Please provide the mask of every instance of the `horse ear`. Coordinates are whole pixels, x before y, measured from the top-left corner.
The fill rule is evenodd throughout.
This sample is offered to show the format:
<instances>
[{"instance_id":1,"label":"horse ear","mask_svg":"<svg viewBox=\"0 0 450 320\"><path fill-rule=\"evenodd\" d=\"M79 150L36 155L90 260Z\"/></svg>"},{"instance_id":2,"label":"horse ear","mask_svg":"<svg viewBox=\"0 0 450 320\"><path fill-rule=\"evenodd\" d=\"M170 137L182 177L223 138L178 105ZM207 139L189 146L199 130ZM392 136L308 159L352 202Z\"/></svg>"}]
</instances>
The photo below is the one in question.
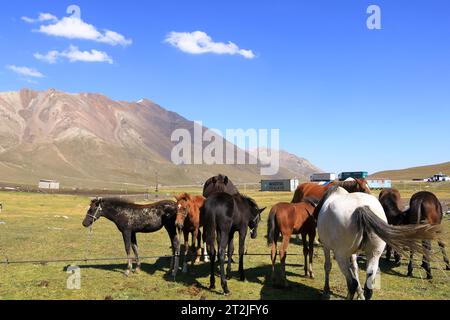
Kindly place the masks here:
<instances>
[{"instance_id":1,"label":"horse ear","mask_svg":"<svg viewBox=\"0 0 450 320\"><path fill-rule=\"evenodd\" d=\"M181 195L175 195L174 197L177 201L177 202L181 199Z\"/></svg>"},{"instance_id":2,"label":"horse ear","mask_svg":"<svg viewBox=\"0 0 450 320\"><path fill-rule=\"evenodd\" d=\"M229 181L229 179L226 175L224 178L224 184L227 185Z\"/></svg>"},{"instance_id":3,"label":"horse ear","mask_svg":"<svg viewBox=\"0 0 450 320\"><path fill-rule=\"evenodd\" d=\"M193 200L192 199L190 195L191 194L185 193L184 194L184 198L189 201Z\"/></svg>"},{"instance_id":4,"label":"horse ear","mask_svg":"<svg viewBox=\"0 0 450 320\"><path fill-rule=\"evenodd\" d=\"M261 214L262 212L266 210L267 207L263 207L265 208L259 209L259 213Z\"/></svg>"},{"instance_id":5,"label":"horse ear","mask_svg":"<svg viewBox=\"0 0 450 320\"><path fill-rule=\"evenodd\" d=\"M212 183L215 184L216 184L217 180L217 178L215 177L212 178Z\"/></svg>"}]
</instances>

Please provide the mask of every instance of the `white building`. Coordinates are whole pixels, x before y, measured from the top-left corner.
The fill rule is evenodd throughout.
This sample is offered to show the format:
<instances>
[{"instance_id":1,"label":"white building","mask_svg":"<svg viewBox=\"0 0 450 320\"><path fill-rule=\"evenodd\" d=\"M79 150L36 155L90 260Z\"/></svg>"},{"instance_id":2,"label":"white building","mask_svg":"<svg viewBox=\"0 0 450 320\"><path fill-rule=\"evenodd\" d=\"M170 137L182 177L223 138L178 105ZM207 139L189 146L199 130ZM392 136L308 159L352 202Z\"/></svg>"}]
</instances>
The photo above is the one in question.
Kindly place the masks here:
<instances>
[{"instance_id":1,"label":"white building","mask_svg":"<svg viewBox=\"0 0 450 320\"><path fill-rule=\"evenodd\" d=\"M50 190L59 190L60 188L60 184L58 181L50 180L45 180L41 179L39 182L39 186L38 184L39 189Z\"/></svg>"},{"instance_id":2,"label":"white building","mask_svg":"<svg viewBox=\"0 0 450 320\"><path fill-rule=\"evenodd\" d=\"M337 175L334 173L315 173L310 176L310 181L313 182L332 181L336 180L337 179Z\"/></svg>"}]
</instances>

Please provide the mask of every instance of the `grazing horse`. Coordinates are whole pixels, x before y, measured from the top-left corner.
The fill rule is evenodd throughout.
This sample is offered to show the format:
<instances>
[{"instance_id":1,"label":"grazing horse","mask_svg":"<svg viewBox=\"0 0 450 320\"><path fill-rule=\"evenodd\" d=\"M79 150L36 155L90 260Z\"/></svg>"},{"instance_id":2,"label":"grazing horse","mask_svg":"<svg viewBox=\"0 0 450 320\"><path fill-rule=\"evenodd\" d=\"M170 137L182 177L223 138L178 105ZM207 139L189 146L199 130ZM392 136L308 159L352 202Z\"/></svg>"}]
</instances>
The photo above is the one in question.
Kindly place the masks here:
<instances>
[{"instance_id":1,"label":"grazing horse","mask_svg":"<svg viewBox=\"0 0 450 320\"><path fill-rule=\"evenodd\" d=\"M389 224L398 226L404 224L404 214L402 209L403 205L401 200L401 196L399 191L395 189L384 189L379 196L379 200L384 210ZM388 244L386 247L386 260L389 261L392 253L392 249ZM395 264L399 266L401 258L400 254L394 251Z\"/></svg>"},{"instance_id":2,"label":"grazing horse","mask_svg":"<svg viewBox=\"0 0 450 320\"><path fill-rule=\"evenodd\" d=\"M421 240L430 240L435 238L440 230L439 226L426 225L392 226L387 223L387 218L381 205L376 197L362 193L348 193L345 189L335 186L328 190L314 212L318 217L317 222L319 237L324 249L325 257L325 277L324 296L329 298L329 277L331 269L331 259L330 250L334 252L335 258L347 281L348 299L353 299L356 292L359 299L371 299L373 294L373 287L379 264L379 260L387 242L395 250L400 253L407 247L424 252L421 245ZM361 249L367 257L366 278L364 291L361 287L358 274L357 254Z\"/></svg>"},{"instance_id":3,"label":"grazing horse","mask_svg":"<svg viewBox=\"0 0 450 320\"><path fill-rule=\"evenodd\" d=\"M239 193L238 189L237 189L233 183L228 177L221 174L218 175L210 178L205 182L203 190L203 195L206 199L207 198L212 194L216 192L222 192L227 193L231 195L235 195Z\"/></svg>"},{"instance_id":4,"label":"grazing horse","mask_svg":"<svg viewBox=\"0 0 450 320\"><path fill-rule=\"evenodd\" d=\"M202 226L201 212L205 199L203 196L192 196L186 193L175 196L177 203L177 216L175 222L175 224L180 233L183 232L184 238L184 254L183 273L187 273L187 256L189 249L189 233L192 237L192 250L196 253L192 260L192 265L199 263L202 252L202 234L200 230ZM205 261L207 261L207 255L205 255ZM197 240L197 246L195 244Z\"/></svg>"},{"instance_id":5,"label":"grazing horse","mask_svg":"<svg viewBox=\"0 0 450 320\"><path fill-rule=\"evenodd\" d=\"M315 183L305 183L300 185L295 192L291 203L300 203L303 199L308 198L315 201L319 202L322 198L327 190L331 187L336 185L341 187L351 193L357 192L361 192L371 194L371 192L367 182L365 179L356 179L348 181L333 181L326 185L319 185Z\"/></svg>"},{"instance_id":6,"label":"grazing horse","mask_svg":"<svg viewBox=\"0 0 450 320\"><path fill-rule=\"evenodd\" d=\"M245 247L245 241L247 234L247 229L250 228L250 234L252 239L256 239L258 225L261 219L261 214L266 208L260 209L254 200L241 194L237 194L233 196L222 192L212 194L205 202L204 209L204 230L206 238L207 248L211 263L210 289L215 289L215 265L214 267L216 253L215 246L216 235L217 233L218 252L220 267L221 283L225 296L230 293L227 284L227 278L229 279L231 275L231 259L234 252L233 238L235 232L239 232L239 266L240 280L244 282L245 278L243 263L243 259ZM226 278L224 269L225 251L228 245L227 254L228 258L227 273Z\"/></svg>"},{"instance_id":7,"label":"grazing horse","mask_svg":"<svg viewBox=\"0 0 450 320\"><path fill-rule=\"evenodd\" d=\"M178 268L178 260L179 252L175 250L179 249L177 233L175 226L175 221L177 210L176 203L172 201L161 201L153 204L143 205L134 204L122 199L111 198L105 199L93 199L82 223L84 227L89 227L96 221L103 217L115 223L117 227L122 234L128 261L128 267L125 275L129 275L132 268L132 261L130 251L131 247L135 255L137 266L135 271L139 273L141 264L138 252L136 233L152 233L158 231L164 227L167 231L171 242L173 255L171 265L171 269L175 278Z\"/></svg>"},{"instance_id":8,"label":"grazing horse","mask_svg":"<svg viewBox=\"0 0 450 320\"><path fill-rule=\"evenodd\" d=\"M405 213L405 224L420 224L424 223L434 225L440 225L443 217L443 212L441 204L435 195L430 192L423 191L414 194L410 201L410 207ZM427 279L432 279L432 275L431 268L427 254L423 256L422 267L427 271ZM445 250L445 245L441 240L437 240L442 253L447 270L450 270L450 263ZM413 258L414 252L411 250L410 257L410 261L408 267L408 275L410 278L413 274ZM431 242L428 240L424 240L422 245L428 254L431 250Z\"/></svg>"},{"instance_id":9,"label":"grazing horse","mask_svg":"<svg viewBox=\"0 0 450 320\"><path fill-rule=\"evenodd\" d=\"M285 271L285 263L288 245L292 234L302 234L303 251L305 262L304 264L305 276L309 274L310 278L315 278L312 270L314 243L316 233L316 221L313 215L316 204L305 199L305 201L296 204L286 203L279 203L272 207L269 215L267 227L267 241L269 246L272 246L271 254L272 264L272 281L275 281L275 265L277 253L277 242L281 232L283 238L283 242L280 250L281 270L282 281L285 287L288 287ZM307 235L309 238L307 244ZM309 256L309 264L308 261L308 254Z\"/></svg>"}]
</instances>

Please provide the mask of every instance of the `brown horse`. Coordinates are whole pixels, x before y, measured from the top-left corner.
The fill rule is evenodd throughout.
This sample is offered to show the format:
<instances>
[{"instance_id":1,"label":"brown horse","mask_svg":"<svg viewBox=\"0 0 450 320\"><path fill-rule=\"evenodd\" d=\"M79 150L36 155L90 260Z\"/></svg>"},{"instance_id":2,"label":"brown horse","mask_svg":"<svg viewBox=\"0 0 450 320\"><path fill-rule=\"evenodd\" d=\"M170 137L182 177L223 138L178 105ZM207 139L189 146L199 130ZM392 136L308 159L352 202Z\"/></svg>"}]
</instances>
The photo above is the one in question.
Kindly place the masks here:
<instances>
[{"instance_id":1,"label":"brown horse","mask_svg":"<svg viewBox=\"0 0 450 320\"><path fill-rule=\"evenodd\" d=\"M287 287L288 285L285 272L285 263L288 245L292 234L302 234L303 252L305 261L304 266L305 275L314 278L312 267L313 261L314 242L316 234L316 220L314 216L315 204L307 199L305 201L296 204L286 203L279 203L272 207L268 220L268 231L267 235L268 245L272 247L271 253L272 265L272 282L275 278L275 265L277 253L277 242L281 232L283 240L280 250L281 270L281 275L284 286ZM307 243L307 235L309 238ZM309 254L309 263L308 261Z\"/></svg>"},{"instance_id":2,"label":"brown horse","mask_svg":"<svg viewBox=\"0 0 450 320\"><path fill-rule=\"evenodd\" d=\"M410 208L405 213L405 224L420 224L424 223L432 225L438 225L442 223L443 213L441 204L437 198L433 193L424 191L414 194L410 201ZM427 271L427 279L432 279L431 267L427 255L423 255L422 266ZM438 243L442 253L447 270L450 270L450 263L445 250L445 245L442 241L438 240ZM413 274L413 258L414 252L411 252L410 257L410 261L408 267L408 275L410 278ZM431 252L431 242L429 241L423 241L423 246L427 252Z\"/></svg>"},{"instance_id":3,"label":"brown horse","mask_svg":"<svg viewBox=\"0 0 450 320\"><path fill-rule=\"evenodd\" d=\"M391 225L398 226L404 224L404 219L405 217L402 209L403 205L401 198L400 192L395 189L384 189L379 196L379 200L384 210L389 224ZM392 249L388 244L386 247L386 260L389 261L392 253ZM400 254L394 251L395 264L399 266L401 258Z\"/></svg>"},{"instance_id":4,"label":"brown horse","mask_svg":"<svg viewBox=\"0 0 450 320\"><path fill-rule=\"evenodd\" d=\"M356 179L351 181L342 181L344 182L337 181L333 181L326 185L319 185L315 183L305 183L300 185L295 192L291 203L298 203L307 198L319 202L322 198L327 190L333 185L337 185L345 189L351 193L356 192L360 192L364 193L371 194L371 192L365 179Z\"/></svg>"},{"instance_id":5,"label":"brown horse","mask_svg":"<svg viewBox=\"0 0 450 320\"><path fill-rule=\"evenodd\" d=\"M184 254L183 273L187 273L187 256L189 249L189 233L192 237L192 249L195 253L192 260L192 265L199 263L202 252L202 234L200 230L202 226L201 212L205 199L203 196L192 196L186 193L175 196L177 203L177 214L175 224L179 232L183 231L184 239ZM204 259L207 260L206 254ZM197 245L195 245L195 241L197 241Z\"/></svg>"}]
</instances>

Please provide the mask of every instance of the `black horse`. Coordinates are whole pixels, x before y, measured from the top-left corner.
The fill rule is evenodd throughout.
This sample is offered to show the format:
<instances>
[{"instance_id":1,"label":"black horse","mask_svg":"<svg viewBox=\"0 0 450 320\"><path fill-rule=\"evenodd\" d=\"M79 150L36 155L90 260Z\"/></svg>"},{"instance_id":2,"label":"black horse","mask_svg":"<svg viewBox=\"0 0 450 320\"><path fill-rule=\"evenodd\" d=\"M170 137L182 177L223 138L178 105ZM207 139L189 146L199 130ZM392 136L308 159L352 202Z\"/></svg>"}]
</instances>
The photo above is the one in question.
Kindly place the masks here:
<instances>
[{"instance_id":1,"label":"black horse","mask_svg":"<svg viewBox=\"0 0 450 320\"><path fill-rule=\"evenodd\" d=\"M442 206L437 197L432 192L422 191L413 195L410 201L410 207L405 213L405 224L420 224L425 223L433 225L438 225L442 223L443 213ZM427 279L432 279L432 275L430 263L427 255L423 255L422 266L425 270L427 274ZM447 256L444 242L437 240L446 265L446 270L450 270L450 262ZM414 252L411 252L410 257L410 261L408 267L408 275L410 278L413 274L413 258ZM430 254L431 250L431 241L423 241L423 246Z\"/></svg>"},{"instance_id":2,"label":"black horse","mask_svg":"<svg viewBox=\"0 0 450 320\"><path fill-rule=\"evenodd\" d=\"M203 190L203 195L206 199L207 198L211 195L216 192L222 192L227 193L231 195L235 195L240 193L233 183L228 177L221 174L218 175L210 178L205 182Z\"/></svg>"},{"instance_id":3,"label":"black horse","mask_svg":"<svg viewBox=\"0 0 450 320\"><path fill-rule=\"evenodd\" d=\"M404 213L402 209L403 205L401 200L401 196L399 191L395 189L384 189L379 196L379 200L384 210L389 224L396 226L403 225L405 221L405 217ZM388 245L386 245L386 260L389 261L392 254L392 248ZM399 266L401 259L401 255L394 251L395 264Z\"/></svg>"},{"instance_id":4,"label":"black horse","mask_svg":"<svg viewBox=\"0 0 450 320\"><path fill-rule=\"evenodd\" d=\"M122 234L128 259L128 267L125 273L127 277L132 269L132 261L130 251L131 247L136 257L136 272L139 272L141 264L138 252L136 233L150 233L158 231L164 227L167 231L171 242L173 255L170 268L175 278L177 272L179 263L178 240L175 224L177 210L176 203L172 201L161 201L153 204L143 205L134 204L122 199L112 198L106 199L93 199L82 223L84 227L89 227L102 216L115 223L117 227Z\"/></svg>"},{"instance_id":5,"label":"black horse","mask_svg":"<svg viewBox=\"0 0 450 320\"><path fill-rule=\"evenodd\" d=\"M211 263L210 285L210 289L215 289L215 261L216 253L215 246L216 234L217 232L218 251L221 279L221 284L225 295L230 293L228 288L226 279L230 278L232 258L234 252L233 239L235 231L239 233L239 266L240 280L244 282L245 278L243 263L243 258L245 247L245 241L248 227L250 230L251 238L255 239L257 235L257 228L261 218L261 214L266 208L260 209L254 200L240 194L232 195L222 192L218 192L211 195L206 201L204 207L204 231L206 239L207 248ZM227 257L228 256L227 275L225 278L224 262L225 264L225 251L228 245Z\"/></svg>"}]
</instances>

